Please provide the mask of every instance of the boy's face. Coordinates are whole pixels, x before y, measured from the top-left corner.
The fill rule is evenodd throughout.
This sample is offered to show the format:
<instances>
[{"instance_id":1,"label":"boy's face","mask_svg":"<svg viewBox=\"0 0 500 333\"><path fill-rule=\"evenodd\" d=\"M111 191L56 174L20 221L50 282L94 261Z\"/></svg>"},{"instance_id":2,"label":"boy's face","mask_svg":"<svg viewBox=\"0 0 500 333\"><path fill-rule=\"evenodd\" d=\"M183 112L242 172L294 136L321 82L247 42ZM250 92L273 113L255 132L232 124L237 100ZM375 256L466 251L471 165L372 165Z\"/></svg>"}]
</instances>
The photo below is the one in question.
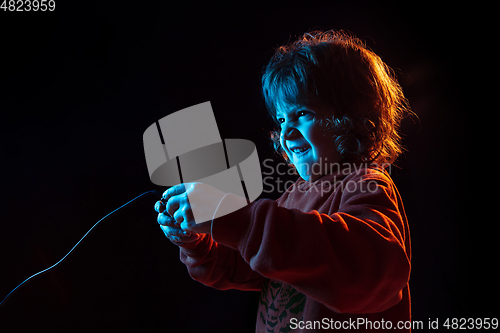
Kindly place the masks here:
<instances>
[{"instance_id":1,"label":"boy's face","mask_svg":"<svg viewBox=\"0 0 500 333\"><path fill-rule=\"evenodd\" d=\"M331 173L330 166L338 161L339 155L330 136L324 136L325 131L317 121L323 116L327 114L325 109L320 107L292 107L285 109L279 109L276 116L281 128L280 142L282 147L302 178L307 181L314 181L324 175Z\"/></svg>"}]
</instances>

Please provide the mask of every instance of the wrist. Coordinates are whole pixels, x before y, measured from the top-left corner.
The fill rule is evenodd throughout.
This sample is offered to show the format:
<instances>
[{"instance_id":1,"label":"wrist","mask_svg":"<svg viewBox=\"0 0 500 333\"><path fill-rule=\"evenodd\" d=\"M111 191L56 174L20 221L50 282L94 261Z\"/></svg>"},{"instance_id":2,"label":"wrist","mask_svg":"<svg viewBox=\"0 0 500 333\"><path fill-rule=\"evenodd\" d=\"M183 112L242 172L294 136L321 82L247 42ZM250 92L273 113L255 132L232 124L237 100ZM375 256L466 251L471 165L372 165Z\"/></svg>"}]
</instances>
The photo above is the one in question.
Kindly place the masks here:
<instances>
[{"instance_id":1,"label":"wrist","mask_svg":"<svg viewBox=\"0 0 500 333\"><path fill-rule=\"evenodd\" d=\"M240 244L244 243L247 237L247 232L252 222L252 215L255 208L259 203L258 201L247 204L246 199L230 193L224 197L220 204L212 222L211 233L215 242L223 244L234 249L239 249Z\"/></svg>"},{"instance_id":2,"label":"wrist","mask_svg":"<svg viewBox=\"0 0 500 333\"><path fill-rule=\"evenodd\" d=\"M245 207L248 203L246 199L236 195L232 193L226 193L221 199L214 212L213 216L212 221L215 219L223 216Z\"/></svg>"}]
</instances>

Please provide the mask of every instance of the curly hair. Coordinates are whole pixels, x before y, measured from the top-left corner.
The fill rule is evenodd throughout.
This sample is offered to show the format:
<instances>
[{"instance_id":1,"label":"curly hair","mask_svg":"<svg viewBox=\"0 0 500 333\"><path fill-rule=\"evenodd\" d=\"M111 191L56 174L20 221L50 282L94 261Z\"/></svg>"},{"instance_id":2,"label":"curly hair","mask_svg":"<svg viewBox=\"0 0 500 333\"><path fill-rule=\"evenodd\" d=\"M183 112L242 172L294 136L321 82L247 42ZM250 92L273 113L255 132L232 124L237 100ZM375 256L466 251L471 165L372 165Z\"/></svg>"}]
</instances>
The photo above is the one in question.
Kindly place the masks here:
<instances>
[{"instance_id":1,"label":"curly hair","mask_svg":"<svg viewBox=\"0 0 500 333\"><path fill-rule=\"evenodd\" d=\"M369 50L362 41L346 32L329 30L324 32L316 31L306 33L293 43L279 47L264 70L262 78L262 88L267 110L278 126L276 115L278 109L294 106L309 106L320 105L328 109L330 115L319 120L325 131L325 135L331 136L332 141L340 156L339 163L363 162L384 165L392 164L402 152L401 137L398 132L401 120L406 114L411 113L408 103L398 82L391 68L384 63L373 51ZM289 162L288 157L279 142L280 133L279 129L271 132L271 138L277 151Z\"/></svg>"}]
</instances>

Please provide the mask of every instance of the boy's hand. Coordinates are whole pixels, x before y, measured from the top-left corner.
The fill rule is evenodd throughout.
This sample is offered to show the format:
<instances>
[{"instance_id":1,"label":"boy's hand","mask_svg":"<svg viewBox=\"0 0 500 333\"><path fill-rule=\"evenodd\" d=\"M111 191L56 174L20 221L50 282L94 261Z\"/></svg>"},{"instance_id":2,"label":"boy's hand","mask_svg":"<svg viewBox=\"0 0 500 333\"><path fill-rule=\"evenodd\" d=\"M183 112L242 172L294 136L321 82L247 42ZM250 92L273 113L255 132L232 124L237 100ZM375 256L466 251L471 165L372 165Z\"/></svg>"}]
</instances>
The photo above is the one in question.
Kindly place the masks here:
<instances>
[{"instance_id":1,"label":"boy's hand","mask_svg":"<svg viewBox=\"0 0 500 333\"><path fill-rule=\"evenodd\" d=\"M177 185L170 188L163 194L162 201L165 205L163 213L159 215L158 220L160 224L168 219L174 224L177 223L181 229L187 232L198 233L202 233L211 234L211 225L212 219L217 208L225 193L209 185L201 183L187 183ZM195 215L197 220L195 222Z\"/></svg>"},{"instance_id":2,"label":"boy's hand","mask_svg":"<svg viewBox=\"0 0 500 333\"><path fill-rule=\"evenodd\" d=\"M165 210L166 205L161 201L157 201L155 205L155 211L159 213L157 220L161 228L165 235L170 241L176 245L181 245L187 243L193 242L199 239L199 234L195 233L191 233L187 231L182 230L179 225Z\"/></svg>"}]
</instances>

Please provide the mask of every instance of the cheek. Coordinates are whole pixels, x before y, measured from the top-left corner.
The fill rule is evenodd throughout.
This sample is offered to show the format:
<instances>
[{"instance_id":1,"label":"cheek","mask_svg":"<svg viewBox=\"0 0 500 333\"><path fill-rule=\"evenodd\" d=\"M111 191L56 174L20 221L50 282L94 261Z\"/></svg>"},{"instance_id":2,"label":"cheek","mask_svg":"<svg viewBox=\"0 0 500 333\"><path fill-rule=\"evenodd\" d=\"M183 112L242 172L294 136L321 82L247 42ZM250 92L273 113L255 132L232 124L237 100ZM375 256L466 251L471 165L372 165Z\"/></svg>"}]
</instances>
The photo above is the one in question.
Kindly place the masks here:
<instances>
[{"instance_id":1,"label":"cheek","mask_svg":"<svg viewBox=\"0 0 500 333\"><path fill-rule=\"evenodd\" d=\"M324 146L327 146L326 141L325 143L326 137L322 134L324 133L322 129L318 124L314 124L314 125L309 128L308 127L307 133L308 141L310 142L311 146L313 146L315 151L319 152L324 150Z\"/></svg>"},{"instance_id":2,"label":"cheek","mask_svg":"<svg viewBox=\"0 0 500 333\"><path fill-rule=\"evenodd\" d=\"M285 143L284 140L282 132L279 134L279 141L281 146L284 147L285 147L284 144Z\"/></svg>"},{"instance_id":3,"label":"cheek","mask_svg":"<svg viewBox=\"0 0 500 333\"><path fill-rule=\"evenodd\" d=\"M279 141L280 144L282 149L285 153L287 153L286 148L284 147L286 147L284 139L282 134L280 134Z\"/></svg>"},{"instance_id":4,"label":"cheek","mask_svg":"<svg viewBox=\"0 0 500 333\"><path fill-rule=\"evenodd\" d=\"M316 155L316 158L324 158L322 159L328 158L328 161L335 160L337 155L335 147L334 141L329 134L325 134L325 132L321 126L317 124L316 126L312 127L309 133L310 144L314 147L314 151Z\"/></svg>"}]
</instances>

